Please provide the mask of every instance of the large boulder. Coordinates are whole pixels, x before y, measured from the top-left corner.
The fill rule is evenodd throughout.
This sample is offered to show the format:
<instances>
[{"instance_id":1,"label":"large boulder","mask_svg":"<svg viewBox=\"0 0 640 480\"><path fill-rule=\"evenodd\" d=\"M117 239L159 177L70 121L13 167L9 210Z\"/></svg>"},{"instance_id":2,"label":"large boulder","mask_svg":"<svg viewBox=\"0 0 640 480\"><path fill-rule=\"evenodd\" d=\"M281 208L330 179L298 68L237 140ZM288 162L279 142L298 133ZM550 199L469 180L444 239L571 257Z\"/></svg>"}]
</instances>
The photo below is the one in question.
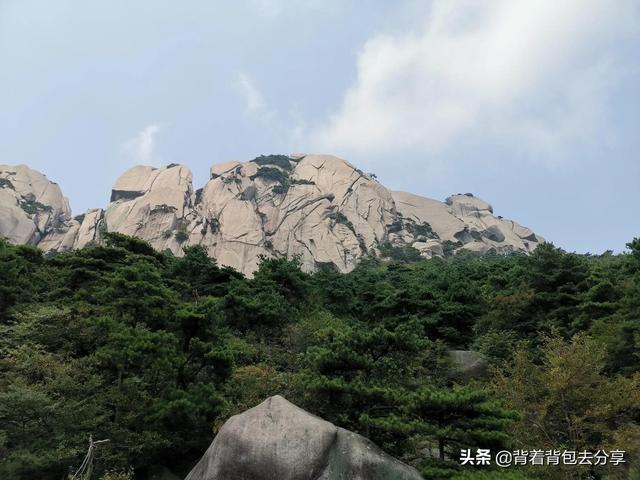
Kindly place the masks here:
<instances>
[{"instance_id":1,"label":"large boulder","mask_svg":"<svg viewBox=\"0 0 640 480\"><path fill-rule=\"evenodd\" d=\"M228 162L211 168L211 178L198 198L197 211L201 224L205 226L200 237L191 240L206 246L211 254L224 264L234 267L249 275L257 268L260 255L298 257L304 270L313 271L318 265L329 264L344 272L352 270L364 255L374 251L386 236L386 225L393 221L395 209L392 197L384 187L347 162L329 155L286 156L275 155L260 157L249 162Z\"/></svg>"},{"instance_id":2,"label":"large boulder","mask_svg":"<svg viewBox=\"0 0 640 480\"><path fill-rule=\"evenodd\" d=\"M187 217L193 208L194 194L192 184L192 175L189 169L183 166L174 164L161 168L146 166L136 166L125 172L116 182L112 190L111 201L104 216L106 230L141 238L150 242L153 247L160 251L167 249L178 255L182 253L182 248L187 242L189 237Z\"/></svg>"},{"instance_id":3,"label":"large boulder","mask_svg":"<svg viewBox=\"0 0 640 480\"><path fill-rule=\"evenodd\" d=\"M63 195L59 186L54 182L48 180L46 176L24 165L11 166L7 165L0 165L0 238L6 238L13 243L29 243L36 244L49 233L62 226L70 217L71 212L68 201Z\"/></svg>"},{"instance_id":4,"label":"large boulder","mask_svg":"<svg viewBox=\"0 0 640 480\"><path fill-rule=\"evenodd\" d=\"M544 239L534 234L530 229L523 227L512 221L494 216L491 205L469 193L453 195L441 202L405 192L392 192L398 213L404 227L400 232L406 242L422 251L423 244L415 241L418 227L428 225L433 233L432 237L437 239L440 245L446 240L454 246L454 252L464 250L483 253L493 250L499 253L507 253L518 251L527 253L533 251Z\"/></svg>"},{"instance_id":5,"label":"large boulder","mask_svg":"<svg viewBox=\"0 0 640 480\"><path fill-rule=\"evenodd\" d=\"M467 350L450 350L449 355L451 360L454 365L459 368L462 374L465 379L476 378L484 376L487 372L488 366L486 359L478 352Z\"/></svg>"},{"instance_id":6,"label":"large boulder","mask_svg":"<svg viewBox=\"0 0 640 480\"><path fill-rule=\"evenodd\" d=\"M418 480L423 479L416 470L384 453L366 438L333 425L299 408L280 396L274 396L255 407L228 420L221 429L203 457L184 480Z\"/></svg>"}]
</instances>

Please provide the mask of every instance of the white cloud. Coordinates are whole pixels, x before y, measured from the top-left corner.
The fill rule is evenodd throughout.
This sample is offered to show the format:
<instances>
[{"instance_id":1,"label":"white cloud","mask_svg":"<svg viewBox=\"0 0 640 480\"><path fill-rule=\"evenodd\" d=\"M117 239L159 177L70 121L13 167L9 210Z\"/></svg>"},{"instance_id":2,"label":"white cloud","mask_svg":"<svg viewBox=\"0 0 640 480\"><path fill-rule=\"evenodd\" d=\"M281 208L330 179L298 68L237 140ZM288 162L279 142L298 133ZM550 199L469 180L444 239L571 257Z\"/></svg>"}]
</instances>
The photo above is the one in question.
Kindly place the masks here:
<instances>
[{"instance_id":1,"label":"white cloud","mask_svg":"<svg viewBox=\"0 0 640 480\"><path fill-rule=\"evenodd\" d=\"M268 113L265 101L262 94L255 84L252 78L247 74L242 72L238 74L237 80L237 84L244 101L247 113L255 117L261 117Z\"/></svg>"},{"instance_id":2,"label":"white cloud","mask_svg":"<svg viewBox=\"0 0 640 480\"><path fill-rule=\"evenodd\" d=\"M281 112L276 109L271 109L265 100L261 91L251 76L245 73L241 72L236 75L236 87L242 97L246 114L250 117L251 120L259 124L260 128L269 132L275 145L288 146L292 145L292 140L296 139L303 138L306 132L306 127L303 118L296 109L295 105L287 112Z\"/></svg>"},{"instance_id":3,"label":"white cloud","mask_svg":"<svg viewBox=\"0 0 640 480\"><path fill-rule=\"evenodd\" d=\"M159 125L155 124L151 124L144 127L136 136L124 143L124 152L136 163L152 164L154 160L154 153L156 136L160 129Z\"/></svg>"},{"instance_id":4,"label":"white cloud","mask_svg":"<svg viewBox=\"0 0 640 480\"><path fill-rule=\"evenodd\" d=\"M277 111L269 108L262 93L250 75L240 72L237 76L237 87L243 99L246 113L254 120L259 122L273 130L279 128L280 122Z\"/></svg>"},{"instance_id":5,"label":"white cloud","mask_svg":"<svg viewBox=\"0 0 640 480\"><path fill-rule=\"evenodd\" d=\"M434 156L463 140L488 138L527 153L553 157L566 146L592 136L599 126L610 93L620 74L620 67L612 53L612 45L626 36L638 34L638 2L633 0L610 2L602 0L491 0L480 2L473 0L436 0L419 32L391 35L378 35L366 42L358 57L356 81L346 93L338 110L306 133L308 141L316 150L336 152L343 155L398 153L403 150L419 151Z\"/></svg>"}]
</instances>

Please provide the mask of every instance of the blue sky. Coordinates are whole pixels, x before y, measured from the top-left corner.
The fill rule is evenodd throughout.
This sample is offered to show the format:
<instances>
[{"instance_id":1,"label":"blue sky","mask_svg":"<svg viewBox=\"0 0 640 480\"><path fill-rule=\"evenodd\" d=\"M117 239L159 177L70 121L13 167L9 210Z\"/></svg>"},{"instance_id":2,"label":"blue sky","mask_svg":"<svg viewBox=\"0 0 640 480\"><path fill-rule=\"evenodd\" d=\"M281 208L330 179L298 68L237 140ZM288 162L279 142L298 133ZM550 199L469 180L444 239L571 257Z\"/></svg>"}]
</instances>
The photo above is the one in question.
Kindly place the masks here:
<instances>
[{"instance_id":1,"label":"blue sky","mask_svg":"<svg viewBox=\"0 0 640 480\"><path fill-rule=\"evenodd\" d=\"M625 243L640 234L640 1L552 0L445 0L437 1L273 0L221 1L103 0L0 0L0 163L30 165L60 183L75 212L107 204L111 185L120 173L135 164L183 163L192 169L197 187L206 182L209 165L231 159L246 160L263 153L333 153L374 174L388 187L439 199L456 192L472 192L493 204L496 214L519 221L569 251L598 253L608 249L623 251Z\"/></svg>"}]
</instances>

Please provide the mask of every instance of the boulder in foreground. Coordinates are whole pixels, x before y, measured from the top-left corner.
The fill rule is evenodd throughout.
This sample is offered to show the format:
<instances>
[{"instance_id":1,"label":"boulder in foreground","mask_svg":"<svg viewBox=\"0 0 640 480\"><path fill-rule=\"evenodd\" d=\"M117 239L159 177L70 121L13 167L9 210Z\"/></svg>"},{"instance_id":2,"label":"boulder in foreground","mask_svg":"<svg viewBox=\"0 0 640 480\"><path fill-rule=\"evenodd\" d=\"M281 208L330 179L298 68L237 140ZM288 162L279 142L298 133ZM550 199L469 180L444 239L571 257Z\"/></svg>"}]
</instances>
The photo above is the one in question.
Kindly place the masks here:
<instances>
[{"instance_id":1,"label":"boulder in foreground","mask_svg":"<svg viewBox=\"0 0 640 480\"><path fill-rule=\"evenodd\" d=\"M184 480L422 480L421 476L416 470L386 454L364 437L333 425L299 408L280 396L273 396L257 406L231 418L224 425L200 461Z\"/></svg>"}]
</instances>

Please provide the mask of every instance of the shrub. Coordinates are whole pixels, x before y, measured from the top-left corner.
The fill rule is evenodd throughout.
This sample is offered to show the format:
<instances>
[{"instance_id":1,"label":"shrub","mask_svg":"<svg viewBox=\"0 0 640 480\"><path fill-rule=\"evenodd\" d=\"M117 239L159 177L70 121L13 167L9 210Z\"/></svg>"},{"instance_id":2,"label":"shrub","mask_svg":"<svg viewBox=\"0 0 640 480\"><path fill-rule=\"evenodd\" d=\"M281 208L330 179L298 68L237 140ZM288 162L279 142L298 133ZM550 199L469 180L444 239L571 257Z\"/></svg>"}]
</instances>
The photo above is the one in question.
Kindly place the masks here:
<instances>
[{"instance_id":1,"label":"shrub","mask_svg":"<svg viewBox=\"0 0 640 480\"><path fill-rule=\"evenodd\" d=\"M355 234L356 234L354 225L348 219L342 212L336 211L337 212L332 212L328 217L333 220L334 220L336 224L342 224L346 226Z\"/></svg>"},{"instance_id":2,"label":"shrub","mask_svg":"<svg viewBox=\"0 0 640 480\"><path fill-rule=\"evenodd\" d=\"M262 179L284 184L285 182L289 183L289 175L278 168L272 167L260 167L256 173L250 177L252 180L256 178L264 178Z\"/></svg>"},{"instance_id":3,"label":"shrub","mask_svg":"<svg viewBox=\"0 0 640 480\"><path fill-rule=\"evenodd\" d=\"M312 181L305 179L292 179L291 182L291 184L305 185L315 185L317 184L313 181Z\"/></svg>"},{"instance_id":4,"label":"shrub","mask_svg":"<svg viewBox=\"0 0 640 480\"><path fill-rule=\"evenodd\" d=\"M218 218L214 217L210 220L210 224L209 222L211 233L215 234L219 232L220 230L220 223Z\"/></svg>"},{"instance_id":5,"label":"shrub","mask_svg":"<svg viewBox=\"0 0 640 480\"><path fill-rule=\"evenodd\" d=\"M455 250L456 249L462 246L462 243L458 241L459 242L453 242L449 240L445 240L442 242L443 252L445 257L448 257L453 255Z\"/></svg>"},{"instance_id":6,"label":"shrub","mask_svg":"<svg viewBox=\"0 0 640 480\"><path fill-rule=\"evenodd\" d=\"M251 161L261 166L266 165L274 165L286 170L289 171L292 169L291 160L288 156L284 155L262 155Z\"/></svg>"},{"instance_id":7,"label":"shrub","mask_svg":"<svg viewBox=\"0 0 640 480\"><path fill-rule=\"evenodd\" d=\"M41 203L34 200L25 200L20 202L20 206L26 213L31 215L36 214L40 212L50 212L54 209L51 206L45 205Z\"/></svg>"},{"instance_id":8,"label":"shrub","mask_svg":"<svg viewBox=\"0 0 640 480\"><path fill-rule=\"evenodd\" d=\"M409 220L405 225L407 231L415 236L424 236L428 238L438 238L438 236L432 229L431 225L427 222L417 223L413 220Z\"/></svg>"},{"instance_id":9,"label":"shrub","mask_svg":"<svg viewBox=\"0 0 640 480\"><path fill-rule=\"evenodd\" d=\"M381 253L382 257L389 258L396 262L405 263L417 262L423 259L419 251L413 247L409 246L395 246L388 242L386 242L379 245L379 249Z\"/></svg>"},{"instance_id":10,"label":"shrub","mask_svg":"<svg viewBox=\"0 0 640 480\"><path fill-rule=\"evenodd\" d=\"M175 237L176 239L179 243L183 243L189 239L189 236L187 232L182 230L180 230L175 233Z\"/></svg>"},{"instance_id":11,"label":"shrub","mask_svg":"<svg viewBox=\"0 0 640 480\"><path fill-rule=\"evenodd\" d=\"M278 194L286 194L288 190L288 188L283 185L277 185L272 188L273 193Z\"/></svg>"},{"instance_id":12,"label":"shrub","mask_svg":"<svg viewBox=\"0 0 640 480\"><path fill-rule=\"evenodd\" d=\"M164 213L162 214L172 213L176 211L176 207L167 205L168 204L160 204L162 205L157 205L152 209L151 209L150 213L153 214Z\"/></svg>"},{"instance_id":13,"label":"shrub","mask_svg":"<svg viewBox=\"0 0 640 480\"><path fill-rule=\"evenodd\" d=\"M405 230L415 236L424 236L428 238L439 238L437 234L432 229L431 225L427 222L418 223L414 220L410 218L401 218L386 226L388 233L394 233Z\"/></svg>"}]
</instances>

